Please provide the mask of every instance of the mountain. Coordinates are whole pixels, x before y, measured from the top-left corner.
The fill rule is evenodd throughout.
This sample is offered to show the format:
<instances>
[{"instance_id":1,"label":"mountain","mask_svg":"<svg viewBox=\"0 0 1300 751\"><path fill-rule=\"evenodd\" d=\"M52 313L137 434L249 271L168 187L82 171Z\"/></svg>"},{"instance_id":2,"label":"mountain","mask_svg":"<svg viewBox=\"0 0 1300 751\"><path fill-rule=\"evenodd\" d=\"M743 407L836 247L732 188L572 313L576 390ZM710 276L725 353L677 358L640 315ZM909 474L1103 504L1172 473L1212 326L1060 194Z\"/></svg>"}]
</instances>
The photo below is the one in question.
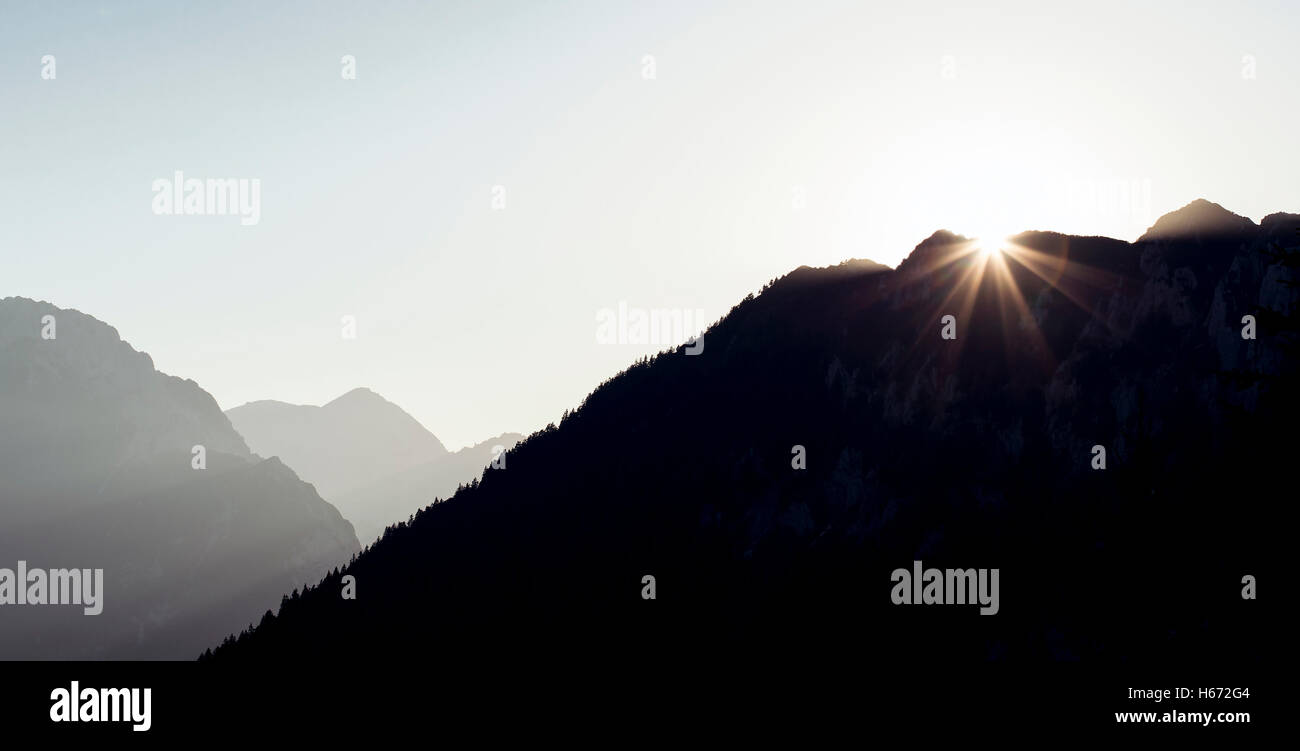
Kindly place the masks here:
<instances>
[{"instance_id":1,"label":"mountain","mask_svg":"<svg viewBox=\"0 0 1300 751\"><path fill-rule=\"evenodd\" d=\"M353 562L212 652L213 660L318 659L346 643L350 660L390 660L396 644L408 661L422 655L555 654L653 672L657 655L693 656L711 665L730 653L762 665L1006 660L1023 661L1258 663L1274 657L1259 603L1242 597L1243 577L1274 573L1279 517L1291 479L1290 435L1296 424L1298 214L1274 214L1256 226L1199 201L1164 218L1138 242L1024 232L1004 252L986 256L957 234L936 232L894 270L858 260L827 269L799 268L742 301L703 335L708 345L699 357L673 350L641 361L600 386L572 413L517 445L506 465L394 528ZM923 566L1000 571L999 612L984 617L975 606L894 604L894 571ZM1243 316L1256 317L1257 337L1243 339ZM356 588L356 599L339 597L344 574Z\"/></svg>"},{"instance_id":2,"label":"mountain","mask_svg":"<svg viewBox=\"0 0 1300 751\"><path fill-rule=\"evenodd\" d=\"M331 501L349 492L448 453L442 443L416 420L399 407L366 388L357 388L322 406L294 405L276 401L257 401L231 409L226 413L236 430L247 440L252 451L263 456L278 456Z\"/></svg>"},{"instance_id":3,"label":"mountain","mask_svg":"<svg viewBox=\"0 0 1300 751\"><path fill-rule=\"evenodd\" d=\"M115 329L81 312L23 298L0 298L0 568L13 570L21 559L29 569L103 569L103 612L91 617L75 606L0 606L0 659L181 658L252 620L290 589L315 580L359 551L352 525L280 462L256 459L210 395L193 382L157 372L151 358L123 341Z\"/></svg>"},{"instance_id":4,"label":"mountain","mask_svg":"<svg viewBox=\"0 0 1300 751\"><path fill-rule=\"evenodd\" d=\"M478 479L500 451L510 451L524 436L513 433L505 433L475 445L409 467L399 472L378 478L369 484L345 493L332 500L356 528L359 540L368 542L378 538L389 525L408 520L409 516L439 499L448 498L462 485ZM508 468L509 456L504 459Z\"/></svg>"},{"instance_id":5,"label":"mountain","mask_svg":"<svg viewBox=\"0 0 1300 751\"><path fill-rule=\"evenodd\" d=\"M355 525L359 539L366 543L378 537L389 524L405 520L413 513L440 498L451 496L458 486L477 478L492 459L494 446L508 451L522 436L508 433L452 454L435 436L401 408L366 388L355 389L323 406L293 405L275 401L257 401L227 411L228 417L256 454L279 457L310 483Z\"/></svg>"},{"instance_id":6,"label":"mountain","mask_svg":"<svg viewBox=\"0 0 1300 751\"><path fill-rule=\"evenodd\" d=\"M1237 215L1218 204L1202 199L1197 199L1178 210L1163 216L1140 238L1140 242L1171 238L1238 238L1246 241L1259 229L1249 218Z\"/></svg>"}]
</instances>

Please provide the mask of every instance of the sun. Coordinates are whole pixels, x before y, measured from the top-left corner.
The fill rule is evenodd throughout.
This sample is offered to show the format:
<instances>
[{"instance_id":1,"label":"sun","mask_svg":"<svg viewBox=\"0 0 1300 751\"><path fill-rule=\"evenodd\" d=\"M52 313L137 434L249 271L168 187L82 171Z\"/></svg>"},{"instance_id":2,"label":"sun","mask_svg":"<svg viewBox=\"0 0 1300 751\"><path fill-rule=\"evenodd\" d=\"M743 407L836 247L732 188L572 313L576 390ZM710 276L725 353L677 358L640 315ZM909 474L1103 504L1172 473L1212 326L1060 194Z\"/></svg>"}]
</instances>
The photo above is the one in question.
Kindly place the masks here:
<instances>
[{"instance_id":1,"label":"sun","mask_svg":"<svg viewBox=\"0 0 1300 751\"><path fill-rule=\"evenodd\" d=\"M979 253L986 257L999 256L1009 244L1012 233L1001 230L986 230L975 235L974 246Z\"/></svg>"}]
</instances>

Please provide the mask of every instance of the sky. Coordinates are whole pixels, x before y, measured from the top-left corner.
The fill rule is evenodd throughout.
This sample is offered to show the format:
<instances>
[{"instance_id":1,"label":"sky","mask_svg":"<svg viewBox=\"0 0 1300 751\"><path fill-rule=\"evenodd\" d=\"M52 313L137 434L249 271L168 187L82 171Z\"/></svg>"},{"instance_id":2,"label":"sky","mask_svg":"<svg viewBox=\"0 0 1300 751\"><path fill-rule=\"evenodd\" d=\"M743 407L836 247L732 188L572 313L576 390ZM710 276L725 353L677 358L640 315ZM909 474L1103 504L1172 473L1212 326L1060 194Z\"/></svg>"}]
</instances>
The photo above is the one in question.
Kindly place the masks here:
<instances>
[{"instance_id":1,"label":"sky","mask_svg":"<svg viewBox=\"0 0 1300 751\"><path fill-rule=\"evenodd\" d=\"M317 405L364 385L408 410L453 450L507 431L528 433L558 419L605 379L677 341L601 336L618 311L675 310L704 328L749 293L800 265L823 266L858 257L896 266L916 244L941 227L980 238L1037 228L1134 240L1160 216L1202 196L1250 218L1300 209L1300 151L1297 145L1300 5L1293 2L757 2L387 2L59 3L0 1L0 291L83 311L112 325L163 372L194 379L226 409L261 398ZM190 178L258 180L258 218L157 213L155 181Z\"/></svg>"}]
</instances>

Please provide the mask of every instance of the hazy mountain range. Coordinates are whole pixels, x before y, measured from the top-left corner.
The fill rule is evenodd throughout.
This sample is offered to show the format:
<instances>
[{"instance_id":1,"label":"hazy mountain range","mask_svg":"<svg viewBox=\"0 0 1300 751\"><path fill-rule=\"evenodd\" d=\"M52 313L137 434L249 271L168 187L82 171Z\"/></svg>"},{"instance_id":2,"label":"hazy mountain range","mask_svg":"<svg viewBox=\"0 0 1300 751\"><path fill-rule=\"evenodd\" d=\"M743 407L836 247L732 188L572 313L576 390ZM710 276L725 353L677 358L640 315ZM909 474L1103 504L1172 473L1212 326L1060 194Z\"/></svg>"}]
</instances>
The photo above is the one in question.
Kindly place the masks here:
<instances>
[{"instance_id":1,"label":"hazy mountain range","mask_svg":"<svg viewBox=\"0 0 1300 751\"><path fill-rule=\"evenodd\" d=\"M322 406L296 405L270 400L252 402L227 411L227 416L257 455L280 457L355 525L358 537L365 545L380 535L386 525L401 521L438 498L449 497L460 484L476 479L492 459L494 446L509 451L523 436L508 433L451 454L436 437L402 409L367 388L357 388Z\"/></svg>"},{"instance_id":2,"label":"hazy mountain range","mask_svg":"<svg viewBox=\"0 0 1300 751\"><path fill-rule=\"evenodd\" d=\"M824 269L801 267L745 299L706 333L702 356L672 351L638 362L600 386L572 413L517 445L507 464L397 527L341 572L356 577L357 599L341 599L339 574L330 576L216 651L218 659L325 658L346 643L350 659L389 659L395 643L411 652L479 654L513 649L626 661L646 670L656 649L710 659L732 650L759 662L777 657L812 665L865 656L875 660L1259 660L1268 657L1257 635L1266 624L1253 602L1240 598L1242 577L1270 568L1279 505L1291 483L1288 436L1300 412L1293 386L1297 367L1297 214L1273 214L1258 224L1199 200L1161 219L1138 242L1027 231L1000 255L977 252L967 239L941 230L920 244L896 270L859 260ZM891 572L915 561L942 567L999 567L1001 611L987 618L971 608L902 606L891 603ZM1259 324L1256 338L1242 338L1245 315ZM646 599L646 576L656 581L656 599ZM951 314L956 338L941 335Z\"/></svg>"},{"instance_id":3,"label":"hazy mountain range","mask_svg":"<svg viewBox=\"0 0 1300 751\"><path fill-rule=\"evenodd\" d=\"M111 658L179 658L248 623L292 588L317 579L360 549L352 525L280 461L255 458L212 397L193 382L157 372L149 356L131 348L112 327L80 312L12 296L0 301L0 568L13 570L21 559L30 568L103 568L103 612L92 617L73 606L6 606L0 609L0 657L28 659Z\"/></svg>"},{"instance_id":4,"label":"hazy mountain range","mask_svg":"<svg viewBox=\"0 0 1300 751\"><path fill-rule=\"evenodd\" d=\"M229 419L196 383L156 372L148 355L133 350L112 327L79 312L21 298L0 299L0 567L105 569L104 611L92 617L71 606L17 606L0 609L0 658L184 658L254 620L292 589L314 581L361 549L352 521L364 542L481 473L498 446L509 450L521 437L510 433L452 454L411 416L367 389L357 389L320 408L263 401L230 410Z\"/></svg>"},{"instance_id":5,"label":"hazy mountain range","mask_svg":"<svg viewBox=\"0 0 1300 751\"><path fill-rule=\"evenodd\" d=\"M381 534L383 530L480 475L498 447L508 451L521 437L509 433L454 453L407 413L367 389L356 389L320 408L262 400L222 413L213 398L193 382L158 373L148 355L133 350L112 327L79 312L21 298L0 299L0 568L15 569L21 559L29 569L104 568L105 610L95 617L69 606L19 606L0 609L0 658L186 658L232 631L247 626L292 589L315 581Z\"/></svg>"}]
</instances>

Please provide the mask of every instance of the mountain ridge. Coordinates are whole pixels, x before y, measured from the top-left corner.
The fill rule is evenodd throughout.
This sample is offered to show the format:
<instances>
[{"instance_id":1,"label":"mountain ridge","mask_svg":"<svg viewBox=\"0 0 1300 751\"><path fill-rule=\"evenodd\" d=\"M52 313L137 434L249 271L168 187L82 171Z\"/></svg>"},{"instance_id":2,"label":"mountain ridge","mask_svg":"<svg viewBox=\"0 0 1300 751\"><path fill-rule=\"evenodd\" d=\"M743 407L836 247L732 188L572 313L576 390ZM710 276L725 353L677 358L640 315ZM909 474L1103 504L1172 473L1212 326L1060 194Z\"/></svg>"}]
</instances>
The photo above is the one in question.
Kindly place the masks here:
<instances>
[{"instance_id":1,"label":"mountain ridge","mask_svg":"<svg viewBox=\"0 0 1300 751\"><path fill-rule=\"evenodd\" d=\"M375 655L394 640L526 653L537 648L593 656L635 644L649 655L753 654L776 648L799 659L838 659L863 639L932 660L1264 660L1268 650L1252 637L1264 624L1237 596L1242 574L1265 569L1272 492L1287 464L1285 448L1255 441L1300 418L1300 406L1284 386L1296 373L1293 319L1255 340L1241 338L1241 314L1295 311L1294 274L1261 227L1245 241L1192 229L1133 243L1044 232L1019 235L1002 271L976 276L982 262L959 236L932 235L925 253L891 270L865 266L793 271L745 298L704 334L712 344L699 358L670 349L601 383L559 423L529 436L510 454L509 463L393 528L346 568L215 650L216 659L298 659L324 655L339 639ZM999 566L1006 581L1002 609L994 619L892 605L888 572L916 560L939 565ZM1153 588L1125 586L1141 561L1179 561L1179 576ZM366 598L344 603L336 593L344 572L369 587ZM658 600L642 599L647 574L657 579ZM1109 453L1105 472L1091 467L1098 444ZM956 317L955 339L943 338L941 316ZM1222 497L1234 498L1233 516L1213 513Z\"/></svg>"}]
</instances>

